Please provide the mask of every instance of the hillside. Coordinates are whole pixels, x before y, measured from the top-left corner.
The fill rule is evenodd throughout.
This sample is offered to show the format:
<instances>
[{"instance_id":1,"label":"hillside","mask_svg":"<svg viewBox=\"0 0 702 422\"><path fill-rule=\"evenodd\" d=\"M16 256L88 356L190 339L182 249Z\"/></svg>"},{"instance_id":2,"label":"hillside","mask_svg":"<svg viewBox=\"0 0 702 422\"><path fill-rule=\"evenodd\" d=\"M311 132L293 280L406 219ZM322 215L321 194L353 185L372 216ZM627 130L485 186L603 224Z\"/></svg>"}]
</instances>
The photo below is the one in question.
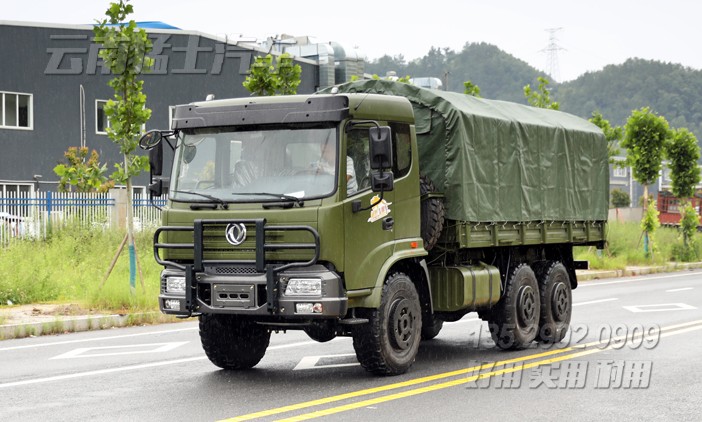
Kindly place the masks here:
<instances>
[{"instance_id":1,"label":"hillside","mask_svg":"<svg viewBox=\"0 0 702 422\"><path fill-rule=\"evenodd\" d=\"M647 106L665 117L673 127L688 127L702 142L702 71L688 68L677 64L633 58L620 65L609 65L600 71L587 73L575 80L560 84L552 84L552 97L561 103L561 110L586 118L590 117L593 111L598 110L614 124L623 126L632 110ZM367 64L365 71L383 76L389 70L394 70L400 75L440 77L443 81L448 70L448 91L463 92L463 81L470 80L480 87L482 97L525 103L523 88L528 82L536 86L536 78L544 73L492 45L483 43L467 43L461 52L455 52L449 49L432 48L426 56L408 63L400 56L392 57L386 56Z\"/></svg>"},{"instance_id":2,"label":"hillside","mask_svg":"<svg viewBox=\"0 0 702 422\"><path fill-rule=\"evenodd\" d=\"M649 106L652 110L666 117L672 127L686 127L695 133L699 141L702 137L702 71L688 68L675 64L639 59L630 59L620 65L609 65L600 71L587 73L573 81L557 86L554 95L561 104L561 109L585 117L589 116L593 110L598 110L611 122L618 125L624 124L633 109Z\"/></svg>"},{"instance_id":3,"label":"hillside","mask_svg":"<svg viewBox=\"0 0 702 422\"><path fill-rule=\"evenodd\" d=\"M402 56L390 57L386 56L366 64L366 72L383 76L389 71L394 70L400 76L408 75L416 77L437 77L446 83L446 72L448 71L448 91L464 92L463 82L469 80L480 87L482 96L486 98L498 99L526 103L522 89L528 83L535 84L537 76L543 76L541 72L522 61L492 45L484 43L466 43L462 51L457 53L449 49L432 48L426 56L407 63Z\"/></svg>"}]
</instances>

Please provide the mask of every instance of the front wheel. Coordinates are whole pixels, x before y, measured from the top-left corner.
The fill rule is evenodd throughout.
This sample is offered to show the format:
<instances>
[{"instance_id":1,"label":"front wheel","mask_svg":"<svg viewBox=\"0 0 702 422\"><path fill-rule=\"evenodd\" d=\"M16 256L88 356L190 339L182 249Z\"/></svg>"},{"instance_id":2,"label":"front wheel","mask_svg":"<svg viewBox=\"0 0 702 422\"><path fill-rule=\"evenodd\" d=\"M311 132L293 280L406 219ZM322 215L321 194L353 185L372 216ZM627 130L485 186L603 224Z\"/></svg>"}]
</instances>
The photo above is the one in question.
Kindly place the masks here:
<instances>
[{"instance_id":1,"label":"front wheel","mask_svg":"<svg viewBox=\"0 0 702 422\"><path fill-rule=\"evenodd\" d=\"M202 345L205 352L210 361L217 366L224 369L248 369L256 365L263 357L269 344L270 333L266 328L251 321L233 315L217 314L204 314L199 316L199 326Z\"/></svg>"},{"instance_id":2,"label":"front wheel","mask_svg":"<svg viewBox=\"0 0 702 422\"><path fill-rule=\"evenodd\" d=\"M408 276L402 273L394 273L387 280L383 289L381 303L379 309L358 309L357 316L367 318L369 322L356 328L353 333L353 344L358 360L365 369L378 375L398 375L406 372L415 360L421 338L422 328L422 313L418 294L414 285Z\"/></svg>"}]
</instances>

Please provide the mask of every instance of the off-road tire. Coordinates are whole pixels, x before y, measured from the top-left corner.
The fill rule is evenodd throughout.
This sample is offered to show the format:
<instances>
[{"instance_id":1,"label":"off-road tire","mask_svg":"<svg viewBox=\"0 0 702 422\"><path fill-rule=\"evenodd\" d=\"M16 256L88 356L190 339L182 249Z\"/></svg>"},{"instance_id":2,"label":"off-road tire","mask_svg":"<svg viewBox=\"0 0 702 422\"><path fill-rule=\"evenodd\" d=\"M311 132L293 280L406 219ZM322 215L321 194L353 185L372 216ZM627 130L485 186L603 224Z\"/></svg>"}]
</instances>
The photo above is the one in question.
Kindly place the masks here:
<instances>
[{"instance_id":1,"label":"off-road tire","mask_svg":"<svg viewBox=\"0 0 702 422\"><path fill-rule=\"evenodd\" d=\"M432 315L425 315L423 319L422 326L421 337L424 341L433 339L439 334L443 326L444 321L436 318Z\"/></svg>"},{"instance_id":2,"label":"off-road tire","mask_svg":"<svg viewBox=\"0 0 702 422\"><path fill-rule=\"evenodd\" d=\"M437 243L443 229L445 213L445 208L442 199L438 198L427 198L421 202L421 233L424 243L424 248L428 251L432 249ZM436 188L431 180L425 176L420 176L420 195L437 192Z\"/></svg>"},{"instance_id":3,"label":"off-road tire","mask_svg":"<svg viewBox=\"0 0 702 422\"><path fill-rule=\"evenodd\" d=\"M421 338L422 326L422 315L419 297L414 285L408 276L402 273L395 273L389 276L383 289L380 307L376 309L358 309L356 313L357 317L367 318L369 322L354 328L353 335L353 344L358 360L367 371L380 375L398 375L406 372L415 360Z\"/></svg>"},{"instance_id":4,"label":"off-road tire","mask_svg":"<svg viewBox=\"0 0 702 422\"><path fill-rule=\"evenodd\" d=\"M539 284L541 307L537 340L544 343L556 343L562 341L569 328L572 312L572 296L570 278L564 265L556 261L548 261L534 266L535 274Z\"/></svg>"},{"instance_id":5,"label":"off-road tire","mask_svg":"<svg viewBox=\"0 0 702 422\"><path fill-rule=\"evenodd\" d=\"M209 360L215 365L224 369L249 369L256 365L263 357L269 344L270 333L266 328L251 321L233 315L217 314L201 314L199 318L199 329L202 346Z\"/></svg>"},{"instance_id":6,"label":"off-road tire","mask_svg":"<svg viewBox=\"0 0 702 422\"><path fill-rule=\"evenodd\" d=\"M526 264L521 264L511 270L508 278L504 294L492 312L489 327L492 338L499 348L505 350L517 350L526 348L536 337L538 333L540 313L540 301L539 288L533 270Z\"/></svg>"}]
</instances>

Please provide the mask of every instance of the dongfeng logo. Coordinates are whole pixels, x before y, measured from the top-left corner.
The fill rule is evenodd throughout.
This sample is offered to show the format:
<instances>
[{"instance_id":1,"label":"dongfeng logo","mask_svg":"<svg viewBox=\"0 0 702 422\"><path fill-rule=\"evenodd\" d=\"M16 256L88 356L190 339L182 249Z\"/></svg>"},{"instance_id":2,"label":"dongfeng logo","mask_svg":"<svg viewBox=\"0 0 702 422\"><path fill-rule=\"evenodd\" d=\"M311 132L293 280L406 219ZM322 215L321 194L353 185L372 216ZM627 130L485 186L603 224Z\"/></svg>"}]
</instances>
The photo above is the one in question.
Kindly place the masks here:
<instances>
[{"instance_id":1,"label":"dongfeng logo","mask_svg":"<svg viewBox=\"0 0 702 422\"><path fill-rule=\"evenodd\" d=\"M246 232L247 234L246 226L242 223L234 223L230 224L226 227L225 234L226 239L232 246L237 246L243 243L246 238Z\"/></svg>"}]
</instances>

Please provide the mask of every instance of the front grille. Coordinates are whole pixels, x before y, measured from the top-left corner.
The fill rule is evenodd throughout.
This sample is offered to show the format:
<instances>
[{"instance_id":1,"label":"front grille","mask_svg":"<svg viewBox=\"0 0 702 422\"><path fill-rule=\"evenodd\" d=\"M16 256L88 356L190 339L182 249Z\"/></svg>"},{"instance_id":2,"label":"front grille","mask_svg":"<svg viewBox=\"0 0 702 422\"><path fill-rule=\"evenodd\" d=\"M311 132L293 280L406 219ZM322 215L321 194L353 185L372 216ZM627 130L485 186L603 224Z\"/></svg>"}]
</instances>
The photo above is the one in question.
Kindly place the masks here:
<instances>
[{"instance_id":1,"label":"front grille","mask_svg":"<svg viewBox=\"0 0 702 422\"><path fill-rule=\"evenodd\" d=\"M217 266L219 267L214 267L212 272L216 274L235 275L241 274L244 275L252 275L259 274L254 267L236 266L238 267L226 266Z\"/></svg>"}]
</instances>

